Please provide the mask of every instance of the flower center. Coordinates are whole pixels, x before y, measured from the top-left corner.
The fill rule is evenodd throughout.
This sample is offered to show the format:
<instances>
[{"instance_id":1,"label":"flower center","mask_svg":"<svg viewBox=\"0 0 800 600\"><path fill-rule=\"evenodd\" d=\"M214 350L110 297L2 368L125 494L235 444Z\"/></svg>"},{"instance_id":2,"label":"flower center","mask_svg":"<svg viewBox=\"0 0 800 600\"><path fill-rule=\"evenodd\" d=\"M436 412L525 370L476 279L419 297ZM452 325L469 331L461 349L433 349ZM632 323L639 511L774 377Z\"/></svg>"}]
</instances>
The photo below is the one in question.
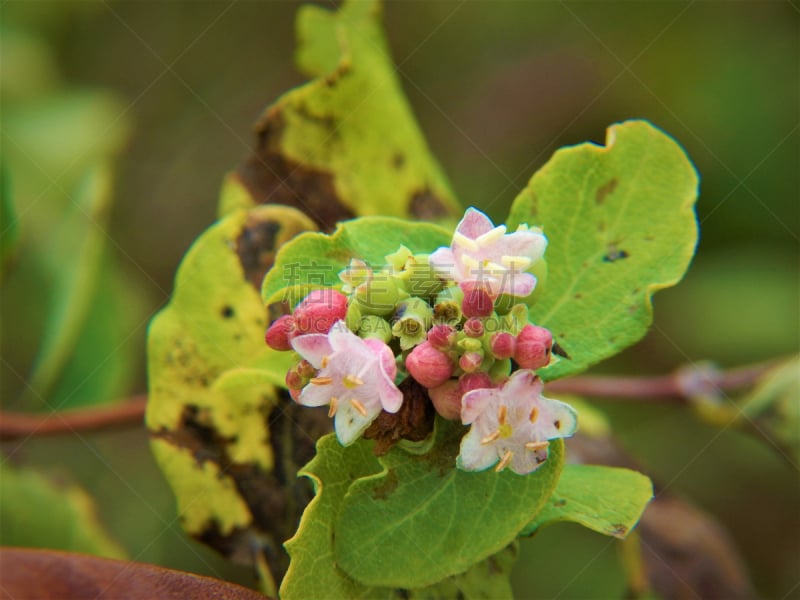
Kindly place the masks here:
<instances>
[{"instance_id":1,"label":"flower center","mask_svg":"<svg viewBox=\"0 0 800 600\"><path fill-rule=\"evenodd\" d=\"M355 375L351 374L347 374L343 379L343 385L348 389L353 389L359 386L364 384L364 381Z\"/></svg>"},{"instance_id":2,"label":"flower center","mask_svg":"<svg viewBox=\"0 0 800 600\"><path fill-rule=\"evenodd\" d=\"M498 427L499 437L502 439L506 439L511 437L513 433L513 428L510 424L504 423Z\"/></svg>"}]
</instances>

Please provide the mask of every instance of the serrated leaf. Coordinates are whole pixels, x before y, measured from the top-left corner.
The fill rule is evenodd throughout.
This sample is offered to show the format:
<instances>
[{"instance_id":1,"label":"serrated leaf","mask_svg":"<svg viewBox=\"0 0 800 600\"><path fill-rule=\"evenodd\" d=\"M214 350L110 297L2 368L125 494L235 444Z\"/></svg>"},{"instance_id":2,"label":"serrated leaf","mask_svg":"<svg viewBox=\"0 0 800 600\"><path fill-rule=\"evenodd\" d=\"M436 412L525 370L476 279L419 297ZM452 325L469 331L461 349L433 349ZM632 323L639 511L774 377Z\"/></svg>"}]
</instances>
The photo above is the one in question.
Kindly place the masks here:
<instances>
[{"instance_id":1,"label":"serrated leaf","mask_svg":"<svg viewBox=\"0 0 800 600\"><path fill-rule=\"evenodd\" d=\"M569 521L577 523L599 533L623 539L639 520L646 506L653 496L652 481L646 476L630 469L590 465L567 465L563 470L555 490L544 507L524 529L521 535L531 535L542 526L561 521Z\"/></svg>"},{"instance_id":2,"label":"serrated leaf","mask_svg":"<svg viewBox=\"0 0 800 600\"><path fill-rule=\"evenodd\" d=\"M378 473L383 469L371 451L371 443L362 440L348 447L341 446L333 434L320 439L316 456L300 473L314 482L316 496L308 506L295 535L285 544L292 560L280 591L280 597L284 600L314 598L366 598L447 600L457 597L467 600L512 598L509 577L517 552L515 544L471 567L467 572L451 577L431 586L409 590L404 583L396 588L366 586L354 580L337 566L334 551L335 536L334 527L348 489L359 478Z\"/></svg>"},{"instance_id":3,"label":"serrated leaf","mask_svg":"<svg viewBox=\"0 0 800 600\"><path fill-rule=\"evenodd\" d=\"M353 578L367 585L418 587L429 585L463 571L507 546L545 503L555 486L563 464L563 441L551 442L549 459L534 473L523 477L509 471L464 472L455 468L455 460L464 431L462 426L440 421L437 431L437 443L428 455L412 456L396 448L381 458L382 472L354 481L345 497L336 526L335 551L337 564Z\"/></svg>"},{"instance_id":4,"label":"serrated leaf","mask_svg":"<svg viewBox=\"0 0 800 600\"><path fill-rule=\"evenodd\" d=\"M351 258L360 258L377 270L386 265L385 256L398 250L404 244L416 253L429 253L441 246L449 245L452 234L443 228L427 223L418 223L385 217L365 217L340 224L332 235L320 233L304 233L284 245L278 253L273 267L264 280L262 295L266 304L289 299L291 304L298 301L312 288L338 286L340 282L338 275L349 263Z\"/></svg>"},{"instance_id":5,"label":"serrated leaf","mask_svg":"<svg viewBox=\"0 0 800 600\"><path fill-rule=\"evenodd\" d=\"M297 19L298 46L297 59L300 68L316 79L287 93L267 109L258 126L258 148L236 174L252 197L251 202L269 202L293 205L307 214L323 229L332 230L336 222L358 215L382 215L432 220L454 218L460 210L441 169L430 152L401 88L380 24L381 4L374 0L351 0L334 12L315 6L302 6Z\"/></svg>"},{"instance_id":6,"label":"serrated leaf","mask_svg":"<svg viewBox=\"0 0 800 600\"><path fill-rule=\"evenodd\" d=\"M651 294L680 281L693 255L697 239L697 224L693 207L697 193L697 174L684 152L674 140L645 121L630 121L609 127L606 147L588 143L561 149L532 177L527 188L515 199L508 221L510 228L523 223L542 226L549 241L547 251L548 276L546 287L532 308L533 321L552 330L555 339L570 357L538 372L546 381L574 374L638 341L646 332L652 320Z\"/></svg>"},{"instance_id":7,"label":"serrated leaf","mask_svg":"<svg viewBox=\"0 0 800 600\"><path fill-rule=\"evenodd\" d=\"M126 558L126 552L105 530L97 518L95 502L83 489L72 483L58 482L32 470L13 468L7 465L0 465L0 545L7 546L37 547L88 553L111 558Z\"/></svg>"}]
</instances>

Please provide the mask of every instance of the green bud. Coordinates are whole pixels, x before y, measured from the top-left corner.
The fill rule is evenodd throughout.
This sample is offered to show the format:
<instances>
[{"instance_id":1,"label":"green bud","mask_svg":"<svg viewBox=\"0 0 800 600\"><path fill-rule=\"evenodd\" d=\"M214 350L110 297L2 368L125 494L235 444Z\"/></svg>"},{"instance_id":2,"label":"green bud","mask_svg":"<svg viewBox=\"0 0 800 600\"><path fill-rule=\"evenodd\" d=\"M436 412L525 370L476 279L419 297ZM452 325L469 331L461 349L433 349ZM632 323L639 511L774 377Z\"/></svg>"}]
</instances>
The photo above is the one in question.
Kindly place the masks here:
<instances>
[{"instance_id":1,"label":"green bud","mask_svg":"<svg viewBox=\"0 0 800 600\"><path fill-rule=\"evenodd\" d=\"M357 302L350 301L345 317L345 322L348 328L352 331L358 331L361 323L362 316L362 312Z\"/></svg>"},{"instance_id":2,"label":"green bud","mask_svg":"<svg viewBox=\"0 0 800 600\"><path fill-rule=\"evenodd\" d=\"M488 373L492 380L496 382L509 376L511 371L511 359L505 359L503 360L495 360L488 369Z\"/></svg>"},{"instance_id":3,"label":"green bud","mask_svg":"<svg viewBox=\"0 0 800 600\"><path fill-rule=\"evenodd\" d=\"M373 338L378 339L388 344L393 337L391 325L383 318L373 315L366 315L361 318L360 325L358 329L358 335L363 339Z\"/></svg>"},{"instance_id":4,"label":"green bud","mask_svg":"<svg viewBox=\"0 0 800 600\"><path fill-rule=\"evenodd\" d=\"M483 344L481 339L472 338L465 336L462 331L456 344L456 347L461 351L465 353L468 352L478 352L483 353Z\"/></svg>"},{"instance_id":5,"label":"green bud","mask_svg":"<svg viewBox=\"0 0 800 600\"><path fill-rule=\"evenodd\" d=\"M398 304L396 315L396 320L392 328L392 333L400 339L400 346L402 350L406 350L424 341L431 324L433 312L428 303L419 298L412 297Z\"/></svg>"},{"instance_id":6,"label":"green bud","mask_svg":"<svg viewBox=\"0 0 800 600\"><path fill-rule=\"evenodd\" d=\"M389 316L394 312L397 304L401 297L400 293L393 277L385 271L374 272L370 281L356 290L355 296L355 300L358 304L362 314L370 314L380 316Z\"/></svg>"},{"instance_id":7,"label":"green bud","mask_svg":"<svg viewBox=\"0 0 800 600\"><path fill-rule=\"evenodd\" d=\"M385 256L386 263L396 272L403 271L409 258L412 258L412 251L402 244L397 251Z\"/></svg>"},{"instance_id":8,"label":"green bud","mask_svg":"<svg viewBox=\"0 0 800 600\"><path fill-rule=\"evenodd\" d=\"M528 305L519 302L518 304L514 305L508 313L501 318L503 329L517 336L524 326L530 323L529 318Z\"/></svg>"}]
</instances>

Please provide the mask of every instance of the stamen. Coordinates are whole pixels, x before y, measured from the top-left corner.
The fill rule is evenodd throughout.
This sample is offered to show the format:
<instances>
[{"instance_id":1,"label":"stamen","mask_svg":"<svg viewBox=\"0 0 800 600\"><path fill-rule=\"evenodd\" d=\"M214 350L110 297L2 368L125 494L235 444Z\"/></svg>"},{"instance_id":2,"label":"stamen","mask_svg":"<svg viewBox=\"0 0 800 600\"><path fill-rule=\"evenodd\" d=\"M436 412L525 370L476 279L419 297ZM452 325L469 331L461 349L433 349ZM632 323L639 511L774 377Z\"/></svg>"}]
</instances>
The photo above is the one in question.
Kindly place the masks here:
<instances>
[{"instance_id":1,"label":"stamen","mask_svg":"<svg viewBox=\"0 0 800 600\"><path fill-rule=\"evenodd\" d=\"M343 383L346 388L352 389L356 387L364 384L364 381L355 375L351 374L347 374L343 379Z\"/></svg>"},{"instance_id":2,"label":"stamen","mask_svg":"<svg viewBox=\"0 0 800 600\"><path fill-rule=\"evenodd\" d=\"M351 398L350 401L351 405L364 417L366 417L368 413L365 407L361 402L354 398Z\"/></svg>"},{"instance_id":3,"label":"stamen","mask_svg":"<svg viewBox=\"0 0 800 600\"><path fill-rule=\"evenodd\" d=\"M337 410L338 404L338 398L334 396L335 397L331 397L330 402L329 408L328 415L329 418L334 416Z\"/></svg>"},{"instance_id":4,"label":"stamen","mask_svg":"<svg viewBox=\"0 0 800 600\"><path fill-rule=\"evenodd\" d=\"M538 407L534 406L531 411L529 417L530 422L533 423L537 420L539 411Z\"/></svg>"},{"instance_id":5,"label":"stamen","mask_svg":"<svg viewBox=\"0 0 800 600\"><path fill-rule=\"evenodd\" d=\"M486 445L491 443L495 441L500 437L500 433L499 430L495 431L489 435L481 439L481 442L480 440L481 445Z\"/></svg>"},{"instance_id":6,"label":"stamen","mask_svg":"<svg viewBox=\"0 0 800 600\"><path fill-rule=\"evenodd\" d=\"M453 245L460 246L469 250L475 252L479 250L479 244L474 240L465 236L461 233L455 232L453 236Z\"/></svg>"},{"instance_id":7,"label":"stamen","mask_svg":"<svg viewBox=\"0 0 800 600\"><path fill-rule=\"evenodd\" d=\"M506 267L513 270L526 270L530 266L531 262L529 258L522 256L510 256L506 255L501 257L501 264Z\"/></svg>"},{"instance_id":8,"label":"stamen","mask_svg":"<svg viewBox=\"0 0 800 600\"><path fill-rule=\"evenodd\" d=\"M317 385L328 385L332 383L333 379L327 376L321 377L315 377L310 379L310 383Z\"/></svg>"},{"instance_id":9,"label":"stamen","mask_svg":"<svg viewBox=\"0 0 800 600\"><path fill-rule=\"evenodd\" d=\"M535 451L547 448L549 445L549 441L541 441L539 442L529 442L525 444L525 448L531 451Z\"/></svg>"},{"instance_id":10,"label":"stamen","mask_svg":"<svg viewBox=\"0 0 800 600\"><path fill-rule=\"evenodd\" d=\"M503 405L501 405L498 410L498 421L500 425L504 425L506 423L507 413L507 406Z\"/></svg>"},{"instance_id":11,"label":"stamen","mask_svg":"<svg viewBox=\"0 0 800 600\"><path fill-rule=\"evenodd\" d=\"M327 367L329 363L329 357L330 356L326 355L322 357L321 364L321 368L327 368Z\"/></svg>"},{"instance_id":12,"label":"stamen","mask_svg":"<svg viewBox=\"0 0 800 600\"><path fill-rule=\"evenodd\" d=\"M498 464L495 469L496 472L500 472L506 468L511 461L513 457L513 451L507 450Z\"/></svg>"},{"instance_id":13,"label":"stamen","mask_svg":"<svg viewBox=\"0 0 800 600\"><path fill-rule=\"evenodd\" d=\"M476 241L477 245L481 247L485 247L494 244L504 236L506 232L506 228L504 225L500 225L485 233L479 236Z\"/></svg>"}]
</instances>

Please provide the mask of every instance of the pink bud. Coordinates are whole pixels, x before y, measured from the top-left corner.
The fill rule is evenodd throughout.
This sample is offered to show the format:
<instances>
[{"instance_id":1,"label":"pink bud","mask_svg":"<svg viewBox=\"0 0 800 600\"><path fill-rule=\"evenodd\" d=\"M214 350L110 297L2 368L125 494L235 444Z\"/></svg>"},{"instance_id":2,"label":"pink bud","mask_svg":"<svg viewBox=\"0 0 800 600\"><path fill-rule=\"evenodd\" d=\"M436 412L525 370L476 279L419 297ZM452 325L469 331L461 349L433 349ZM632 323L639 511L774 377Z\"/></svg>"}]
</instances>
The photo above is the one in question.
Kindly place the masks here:
<instances>
[{"instance_id":1,"label":"pink bud","mask_svg":"<svg viewBox=\"0 0 800 600\"><path fill-rule=\"evenodd\" d=\"M470 317L486 317L492 314L494 307L494 302L491 296L485 287L478 282L464 282L460 285L464 293L464 297L462 303L462 311L465 316Z\"/></svg>"},{"instance_id":2,"label":"pink bud","mask_svg":"<svg viewBox=\"0 0 800 600\"><path fill-rule=\"evenodd\" d=\"M459 379L461 393L465 394L476 389L486 389L495 387L492 382L488 374L484 372L476 372L462 375Z\"/></svg>"},{"instance_id":3,"label":"pink bud","mask_svg":"<svg viewBox=\"0 0 800 600\"><path fill-rule=\"evenodd\" d=\"M267 330L265 336L265 342L272 349L280 351L287 351L292 349L290 341L295 331L295 325L294 318L290 315L283 315L273 322Z\"/></svg>"},{"instance_id":4,"label":"pink bud","mask_svg":"<svg viewBox=\"0 0 800 600\"><path fill-rule=\"evenodd\" d=\"M434 348L441 351L446 351L450 349L454 338L455 330L452 326L445 324L436 324L427 332L427 339Z\"/></svg>"},{"instance_id":5,"label":"pink bud","mask_svg":"<svg viewBox=\"0 0 800 600\"><path fill-rule=\"evenodd\" d=\"M462 394L458 380L449 380L441 385L428 390L429 396L437 412L444 418L450 420L460 420Z\"/></svg>"},{"instance_id":6,"label":"pink bud","mask_svg":"<svg viewBox=\"0 0 800 600\"><path fill-rule=\"evenodd\" d=\"M347 310L347 297L339 292L330 288L313 290L299 303L294 312L294 318L298 334L317 333L324 334L328 333L334 323L345 318Z\"/></svg>"},{"instance_id":7,"label":"pink bud","mask_svg":"<svg viewBox=\"0 0 800 600\"><path fill-rule=\"evenodd\" d=\"M492 335L490 342L491 351L494 357L499 360L503 360L512 357L515 352L517 341L515 337L511 333L502 331Z\"/></svg>"},{"instance_id":8,"label":"pink bud","mask_svg":"<svg viewBox=\"0 0 800 600\"><path fill-rule=\"evenodd\" d=\"M416 346L407 357L405 363L407 370L416 381L428 388L437 387L449 379L453 370L452 362L448 356L431 345L431 343L426 341Z\"/></svg>"},{"instance_id":9,"label":"pink bud","mask_svg":"<svg viewBox=\"0 0 800 600\"><path fill-rule=\"evenodd\" d=\"M482 322L478 318L472 317L465 322L464 326L464 330L465 334L469 337L477 338L482 336L484 332L484 327Z\"/></svg>"},{"instance_id":10,"label":"pink bud","mask_svg":"<svg viewBox=\"0 0 800 600\"><path fill-rule=\"evenodd\" d=\"M514 359L522 369L538 369L548 364L550 360L550 352L552 345L552 335L550 331L544 328L528 324L520 332L517 338L516 347L514 354Z\"/></svg>"},{"instance_id":11,"label":"pink bud","mask_svg":"<svg viewBox=\"0 0 800 600\"><path fill-rule=\"evenodd\" d=\"M467 373L471 373L477 370L481 365L483 361L483 356L478 352L467 352L460 357L459 362L459 367Z\"/></svg>"}]
</instances>

